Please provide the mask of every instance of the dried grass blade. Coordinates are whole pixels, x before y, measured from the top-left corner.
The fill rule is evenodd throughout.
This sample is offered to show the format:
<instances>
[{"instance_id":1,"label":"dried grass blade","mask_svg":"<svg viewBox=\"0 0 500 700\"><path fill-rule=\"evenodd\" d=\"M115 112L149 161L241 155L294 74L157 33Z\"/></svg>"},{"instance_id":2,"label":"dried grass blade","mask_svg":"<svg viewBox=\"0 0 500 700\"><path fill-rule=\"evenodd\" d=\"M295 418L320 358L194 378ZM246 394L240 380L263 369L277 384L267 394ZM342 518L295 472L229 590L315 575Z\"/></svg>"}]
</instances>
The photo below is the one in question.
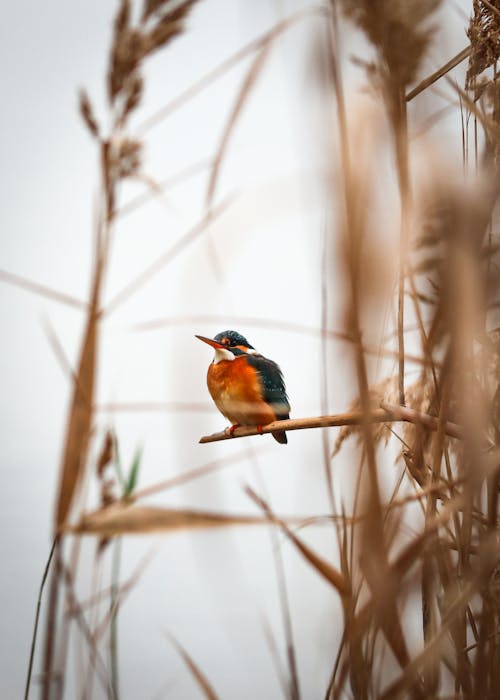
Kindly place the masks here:
<instances>
[{"instance_id":1,"label":"dried grass blade","mask_svg":"<svg viewBox=\"0 0 500 700\"><path fill-rule=\"evenodd\" d=\"M259 517L242 515L228 515L220 513L186 509L176 509L148 506L129 506L122 503L85 515L75 526L64 526L63 531L78 534L88 534L109 537L130 534L141 534L153 532L170 532L179 530L246 525L268 525L268 519Z\"/></svg>"},{"instance_id":2,"label":"dried grass blade","mask_svg":"<svg viewBox=\"0 0 500 700\"><path fill-rule=\"evenodd\" d=\"M93 289L80 354L80 358L76 374L68 419L59 486L56 511L56 526L58 531L67 518L86 461L92 425L93 412L92 408L95 385L96 361L99 326L99 317L98 313L102 272L102 263L96 265L93 284Z\"/></svg>"},{"instance_id":3,"label":"dried grass blade","mask_svg":"<svg viewBox=\"0 0 500 700\"><path fill-rule=\"evenodd\" d=\"M48 318L43 325L47 338L56 358L59 363L62 370L67 376L69 380L73 382L74 386L77 386L83 399L84 399L88 406L90 406L89 402L82 387L78 384L78 378L73 369L68 359L60 341Z\"/></svg>"},{"instance_id":4,"label":"dried grass blade","mask_svg":"<svg viewBox=\"0 0 500 700\"><path fill-rule=\"evenodd\" d=\"M460 610L465 607L472 596L474 595L476 588L474 584L468 583L465 587L448 612L446 619L441 621L441 625L435 636L428 642L422 652L412 659L401 675L381 696L380 700L395 700L399 698L407 697L408 688L411 684L418 676L420 669L424 667L428 664L432 664L439 653L438 649L444 642L444 637L447 634L451 624Z\"/></svg>"},{"instance_id":5,"label":"dried grass blade","mask_svg":"<svg viewBox=\"0 0 500 700\"><path fill-rule=\"evenodd\" d=\"M185 648L170 634L168 636L171 642L175 647L178 652L183 659L202 692L207 700L218 700L218 697L208 680L199 667L194 661Z\"/></svg>"},{"instance_id":6,"label":"dried grass blade","mask_svg":"<svg viewBox=\"0 0 500 700\"><path fill-rule=\"evenodd\" d=\"M166 190L177 186L197 175L213 167L213 161L211 158L199 161L183 169L177 173L156 184L154 187L150 181L145 192L131 199L120 207L115 214L116 218L126 217L154 197Z\"/></svg>"},{"instance_id":7,"label":"dried grass blade","mask_svg":"<svg viewBox=\"0 0 500 700\"><path fill-rule=\"evenodd\" d=\"M245 459L249 459L254 456L254 450L246 449L235 453L229 457L213 460L200 466L179 474L171 478L136 491L132 494L132 498L135 502L140 498L145 498L161 491L176 487L207 475L217 470L230 467Z\"/></svg>"},{"instance_id":8,"label":"dried grass blade","mask_svg":"<svg viewBox=\"0 0 500 700\"><path fill-rule=\"evenodd\" d=\"M222 135L220 143L215 156L206 196L206 208L210 209L213 201L217 182L221 165L231 137L245 103L249 97L260 73L269 55L274 35L272 35L264 44L252 62L238 93L233 107Z\"/></svg>"},{"instance_id":9,"label":"dried grass blade","mask_svg":"<svg viewBox=\"0 0 500 700\"><path fill-rule=\"evenodd\" d=\"M0 269L0 280L15 286L22 288L39 295L44 296L50 299L85 311L89 307L86 302L33 281L29 279L13 273Z\"/></svg>"},{"instance_id":10,"label":"dried grass blade","mask_svg":"<svg viewBox=\"0 0 500 700\"><path fill-rule=\"evenodd\" d=\"M178 325L191 325L197 323L232 323L237 321L241 325L250 325L259 328L268 328L307 335L314 337L323 337L333 340L338 340L351 343L355 342L353 336L346 332L323 329L316 327L270 319L254 317L215 315L196 315L196 316L170 317L159 318L132 326L132 330L141 331L146 331ZM363 345L362 348L365 353L382 357L395 358L399 357L398 351L369 345ZM429 360L406 352L406 361L427 367L431 364ZM440 362L433 361L431 366L440 367Z\"/></svg>"},{"instance_id":11,"label":"dried grass blade","mask_svg":"<svg viewBox=\"0 0 500 700\"><path fill-rule=\"evenodd\" d=\"M100 623L96 624L93 635L96 642L102 638L116 617L120 608L121 608L132 591L136 587L149 564L155 555L155 551L152 548L141 560L127 581L115 589L113 585L108 589L108 594L112 603L108 609ZM95 605L98 601L100 596L98 594L91 603ZM84 604L80 603L80 607L83 612Z\"/></svg>"},{"instance_id":12,"label":"dried grass blade","mask_svg":"<svg viewBox=\"0 0 500 700\"><path fill-rule=\"evenodd\" d=\"M236 324L250 326L306 335L313 337L324 337L334 340L344 340L352 343L352 339L347 333L330 330L323 330L319 327L305 325L274 319L234 315L209 314L205 315L193 315L178 317L165 317L133 325L131 330L140 331L148 331L180 325L209 324Z\"/></svg>"},{"instance_id":13,"label":"dried grass blade","mask_svg":"<svg viewBox=\"0 0 500 700\"><path fill-rule=\"evenodd\" d=\"M249 496L263 511L266 515L267 520L279 526L297 548L304 557L322 577L326 579L338 592L342 596L351 597L351 589L350 585L339 571L328 562L314 552L291 531L283 520L274 515L267 503L254 492L250 487L246 487L245 491Z\"/></svg>"},{"instance_id":14,"label":"dried grass blade","mask_svg":"<svg viewBox=\"0 0 500 700\"><path fill-rule=\"evenodd\" d=\"M166 105L148 118L138 127L137 133L141 135L146 132L178 109L204 89L213 83L235 65L261 47L272 38L280 34L304 18L311 16L324 16L325 10L321 7L312 7L296 12L277 24L273 28L256 39L250 42L220 64L214 69L210 71Z\"/></svg>"},{"instance_id":15,"label":"dried grass blade","mask_svg":"<svg viewBox=\"0 0 500 700\"><path fill-rule=\"evenodd\" d=\"M165 402L124 402L97 404L93 407L95 411L108 412L167 412L171 411L178 412L194 412L213 413L213 407L210 403L173 401Z\"/></svg>"},{"instance_id":16,"label":"dried grass blade","mask_svg":"<svg viewBox=\"0 0 500 700\"><path fill-rule=\"evenodd\" d=\"M416 537L405 547L391 566L391 570L400 578L404 576L410 568L420 557L423 551L429 544L441 526L445 525L454 514L462 507L464 500L462 496L457 496L440 509L439 513L427 522L425 529L421 534Z\"/></svg>"},{"instance_id":17,"label":"dried grass blade","mask_svg":"<svg viewBox=\"0 0 500 700\"><path fill-rule=\"evenodd\" d=\"M121 304L139 289L172 260L188 245L201 235L208 225L221 215L234 201L234 196L229 196L213 209L207 212L201 221L194 226L186 233L182 236L166 251L160 256L132 281L128 284L109 302L105 311L105 315L109 315Z\"/></svg>"},{"instance_id":18,"label":"dried grass blade","mask_svg":"<svg viewBox=\"0 0 500 700\"><path fill-rule=\"evenodd\" d=\"M117 597L120 604L133 589L136 586L145 570L156 554L156 549L152 549L147 552L134 569L128 578L120 584ZM109 599L113 591L114 584L107 587L102 588L96 593L85 600L79 602L79 609L83 612L96 606ZM67 611L67 615L72 615L79 611L70 607Z\"/></svg>"},{"instance_id":19,"label":"dried grass blade","mask_svg":"<svg viewBox=\"0 0 500 700\"><path fill-rule=\"evenodd\" d=\"M463 497L457 497L449 502L432 520L428 522L424 531L404 548L393 563L389 564L388 578L398 581L401 587L404 578L412 566L419 560L425 548L429 546L439 527L446 523L449 519L463 505ZM369 628L374 616L377 606L376 601L373 596L357 614L347 632L349 643L355 646L360 643ZM344 668L336 690L337 695L345 679L346 668ZM387 640L390 645L392 640L390 635Z\"/></svg>"},{"instance_id":20,"label":"dried grass blade","mask_svg":"<svg viewBox=\"0 0 500 700\"><path fill-rule=\"evenodd\" d=\"M76 595L73 575L71 571L61 563L63 579L66 587L67 595L67 601L79 626L83 636L89 648L91 666L95 669L98 678L107 697L111 700L118 700L108 675L106 665L97 647L93 633L87 621Z\"/></svg>"},{"instance_id":21,"label":"dried grass blade","mask_svg":"<svg viewBox=\"0 0 500 700\"><path fill-rule=\"evenodd\" d=\"M380 537L380 532L375 519L377 513L369 502L367 516L362 526L362 536L360 542L360 565L371 594L372 607L375 624L381 631L400 666L404 668L409 662L409 654L401 623L397 602L400 586L400 577L395 575L388 562L387 555L382 559L381 551L377 551L376 537ZM369 497L373 498L371 492Z\"/></svg>"}]
</instances>

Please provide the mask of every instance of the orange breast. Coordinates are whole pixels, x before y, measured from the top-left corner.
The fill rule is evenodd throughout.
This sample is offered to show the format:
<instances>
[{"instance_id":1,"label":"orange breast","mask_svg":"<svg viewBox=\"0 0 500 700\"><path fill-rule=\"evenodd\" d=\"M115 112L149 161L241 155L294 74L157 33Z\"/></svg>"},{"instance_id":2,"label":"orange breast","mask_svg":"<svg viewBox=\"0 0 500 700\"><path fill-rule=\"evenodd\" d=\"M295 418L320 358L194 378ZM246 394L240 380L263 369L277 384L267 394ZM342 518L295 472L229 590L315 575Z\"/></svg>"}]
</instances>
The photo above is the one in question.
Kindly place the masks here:
<instances>
[{"instance_id":1,"label":"orange breast","mask_svg":"<svg viewBox=\"0 0 500 700\"><path fill-rule=\"evenodd\" d=\"M271 407L264 401L257 372L247 364L244 356L239 356L233 361L224 361L209 366L207 377L207 383L211 395L220 412L233 424L246 425L265 425L275 420L276 416Z\"/></svg>"}]
</instances>

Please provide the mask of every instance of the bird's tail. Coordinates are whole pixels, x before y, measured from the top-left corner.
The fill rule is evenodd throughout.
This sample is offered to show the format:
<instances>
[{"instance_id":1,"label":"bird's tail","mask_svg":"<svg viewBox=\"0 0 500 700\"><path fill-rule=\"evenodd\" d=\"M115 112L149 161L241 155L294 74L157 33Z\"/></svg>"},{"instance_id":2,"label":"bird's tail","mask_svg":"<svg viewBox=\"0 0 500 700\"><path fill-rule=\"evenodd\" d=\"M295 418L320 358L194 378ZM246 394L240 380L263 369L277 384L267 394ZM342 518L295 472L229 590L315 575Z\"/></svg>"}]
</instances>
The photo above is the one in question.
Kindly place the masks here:
<instances>
[{"instance_id":1,"label":"bird's tail","mask_svg":"<svg viewBox=\"0 0 500 700\"><path fill-rule=\"evenodd\" d=\"M281 444L287 444L287 436L285 431L276 431L272 433L272 435L275 439L275 440Z\"/></svg>"}]
</instances>

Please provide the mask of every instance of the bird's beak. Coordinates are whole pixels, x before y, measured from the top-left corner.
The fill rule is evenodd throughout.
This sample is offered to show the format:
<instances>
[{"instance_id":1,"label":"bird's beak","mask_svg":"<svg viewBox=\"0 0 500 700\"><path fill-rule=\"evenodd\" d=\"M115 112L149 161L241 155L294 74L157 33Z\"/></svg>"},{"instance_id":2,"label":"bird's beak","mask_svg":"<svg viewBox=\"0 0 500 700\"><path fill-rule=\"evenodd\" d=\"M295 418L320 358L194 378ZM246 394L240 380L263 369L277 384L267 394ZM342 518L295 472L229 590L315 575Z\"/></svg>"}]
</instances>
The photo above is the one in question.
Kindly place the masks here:
<instances>
[{"instance_id":1,"label":"bird's beak","mask_svg":"<svg viewBox=\"0 0 500 700\"><path fill-rule=\"evenodd\" d=\"M227 346L214 340L200 335L195 335L195 337L206 343L216 349L223 349Z\"/></svg>"}]
</instances>

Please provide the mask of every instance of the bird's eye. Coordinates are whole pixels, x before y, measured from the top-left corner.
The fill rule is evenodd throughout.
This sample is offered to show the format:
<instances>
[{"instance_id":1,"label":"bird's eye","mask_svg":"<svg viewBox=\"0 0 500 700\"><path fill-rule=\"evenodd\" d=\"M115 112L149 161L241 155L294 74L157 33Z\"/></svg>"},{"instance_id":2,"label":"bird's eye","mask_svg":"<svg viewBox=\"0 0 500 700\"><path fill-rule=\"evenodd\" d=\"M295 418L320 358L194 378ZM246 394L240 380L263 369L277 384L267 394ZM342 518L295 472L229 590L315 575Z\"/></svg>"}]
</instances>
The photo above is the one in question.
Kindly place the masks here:
<instances>
[{"instance_id":1,"label":"bird's eye","mask_svg":"<svg viewBox=\"0 0 500 700\"><path fill-rule=\"evenodd\" d=\"M230 345L230 341L229 338L225 337L221 340L222 344L226 345Z\"/></svg>"}]
</instances>

